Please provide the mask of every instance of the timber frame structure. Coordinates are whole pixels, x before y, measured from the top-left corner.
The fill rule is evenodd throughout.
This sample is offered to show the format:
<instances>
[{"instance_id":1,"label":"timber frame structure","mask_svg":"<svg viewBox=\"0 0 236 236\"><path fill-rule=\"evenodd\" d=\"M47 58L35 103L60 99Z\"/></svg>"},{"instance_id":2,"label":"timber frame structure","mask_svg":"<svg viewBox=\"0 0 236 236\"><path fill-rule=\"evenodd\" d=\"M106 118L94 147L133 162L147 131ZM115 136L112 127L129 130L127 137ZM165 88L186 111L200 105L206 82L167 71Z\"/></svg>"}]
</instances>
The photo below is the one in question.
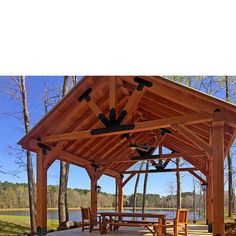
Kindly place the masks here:
<instances>
[{"instance_id":1,"label":"timber frame structure","mask_svg":"<svg viewBox=\"0 0 236 236\"><path fill-rule=\"evenodd\" d=\"M212 228L214 236L224 235L224 159L233 143L236 136L236 106L200 92L189 88L159 76L86 76L70 91L68 95L64 98L26 135L18 142L23 148L35 152L37 157L37 235L46 235L47 221L47 170L56 159L61 160L85 168L91 180L91 202L92 218L96 219L97 207L97 181L104 174L116 178L118 193L118 211L123 212L123 188L132 177L139 172L144 173L145 171L129 170L135 163L141 160L150 160L154 165L163 160L165 165L148 172L188 171L206 185L207 219L208 223ZM135 143L147 143L155 147L159 147L159 155L152 155L154 149L149 148L147 152L143 151L138 152L130 148L130 137L135 137ZM191 164L192 168L168 169L166 167L172 158L182 158ZM162 154L162 146L173 151L168 154Z\"/></svg>"}]
</instances>

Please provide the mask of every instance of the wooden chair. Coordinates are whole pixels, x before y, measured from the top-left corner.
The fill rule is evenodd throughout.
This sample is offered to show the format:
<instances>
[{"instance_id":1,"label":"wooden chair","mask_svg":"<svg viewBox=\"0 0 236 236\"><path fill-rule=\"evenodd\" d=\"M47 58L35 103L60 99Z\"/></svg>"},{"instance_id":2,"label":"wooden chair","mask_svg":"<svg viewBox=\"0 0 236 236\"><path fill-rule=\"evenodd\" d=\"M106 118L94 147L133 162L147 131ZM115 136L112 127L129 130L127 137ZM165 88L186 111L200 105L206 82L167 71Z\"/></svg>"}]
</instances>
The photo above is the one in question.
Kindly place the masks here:
<instances>
[{"instance_id":1,"label":"wooden chair","mask_svg":"<svg viewBox=\"0 0 236 236\"><path fill-rule=\"evenodd\" d=\"M87 208L81 207L82 224L82 231L86 230L85 229L89 229L91 233L94 230L100 230L101 226L101 218L99 215L95 222L92 222L91 213L91 212L90 208ZM94 229L94 226L98 224L99 226L99 228ZM90 226L88 227L86 228L86 226Z\"/></svg>"},{"instance_id":2,"label":"wooden chair","mask_svg":"<svg viewBox=\"0 0 236 236\"><path fill-rule=\"evenodd\" d=\"M188 226L187 228L188 222L188 209L177 209L176 216L176 218L174 219L167 219L165 220L165 224L164 229L165 235L167 235L166 230L168 228L173 228L174 230L174 236L178 236L180 234L187 236L188 232ZM184 232L178 232L179 230L180 229Z\"/></svg>"}]
</instances>

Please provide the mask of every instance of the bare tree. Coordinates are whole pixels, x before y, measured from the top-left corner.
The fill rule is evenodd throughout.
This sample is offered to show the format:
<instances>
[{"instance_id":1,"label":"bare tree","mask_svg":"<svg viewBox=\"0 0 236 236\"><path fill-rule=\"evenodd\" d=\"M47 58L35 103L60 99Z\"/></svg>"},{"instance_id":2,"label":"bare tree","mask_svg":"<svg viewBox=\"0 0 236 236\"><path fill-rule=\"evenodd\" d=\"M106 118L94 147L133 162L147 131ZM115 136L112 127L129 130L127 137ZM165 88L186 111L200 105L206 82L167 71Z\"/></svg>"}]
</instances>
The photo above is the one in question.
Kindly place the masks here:
<instances>
[{"instance_id":1,"label":"bare tree","mask_svg":"<svg viewBox=\"0 0 236 236\"><path fill-rule=\"evenodd\" d=\"M29 132L30 128L30 117L28 107L27 99L26 78L25 76L15 76L9 78L9 84L6 88L6 94L11 98L17 101L17 102L20 106L20 112L13 112L15 117L18 120L23 124L24 130L25 135ZM26 153L26 164L23 160L23 154L26 152L23 152L11 147L11 151L16 152L20 155L17 155L18 159L16 162L19 166L19 168L25 166L27 171L28 185L29 206L30 210L30 213L31 233L34 234L36 233L36 194L34 174L33 171L32 156L31 152L27 150Z\"/></svg>"},{"instance_id":2,"label":"bare tree","mask_svg":"<svg viewBox=\"0 0 236 236\"><path fill-rule=\"evenodd\" d=\"M137 211L136 210L137 200L137 190L139 182L140 177L140 173L138 173L137 176L134 189L133 200L133 212ZM142 170L142 168L144 163L143 160L140 166L140 169L138 170Z\"/></svg>"},{"instance_id":3,"label":"bare tree","mask_svg":"<svg viewBox=\"0 0 236 236\"><path fill-rule=\"evenodd\" d=\"M69 164L65 162L61 161L60 162L60 174L59 187L58 204L59 222L59 227L63 227L61 226L65 224L63 223L69 220L68 206L67 199L67 187L69 171ZM65 75L64 79L62 97L63 97L68 93L69 89L69 77Z\"/></svg>"},{"instance_id":4,"label":"bare tree","mask_svg":"<svg viewBox=\"0 0 236 236\"><path fill-rule=\"evenodd\" d=\"M228 216L231 217L232 217L233 207L234 204L233 199L233 176L232 159L230 154L230 150L227 156L228 166ZM229 101L229 80L228 76L225 76L225 91L226 101Z\"/></svg>"},{"instance_id":5,"label":"bare tree","mask_svg":"<svg viewBox=\"0 0 236 236\"><path fill-rule=\"evenodd\" d=\"M32 159L31 152L27 150L26 152L27 160L27 170L28 182L29 200L30 210L31 228L31 232L34 233L36 232L36 217L35 212L36 201L35 186L35 182L34 178L33 169ZM25 129L25 133L28 133L30 129L30 120L28 108L25 81L25 76L20 76L20 91L22 98L22 104L23 120ZM17 82L16 78L15 81Z\"/></svg>"},{"instance_id":6,"label":"bare tree","mask_svg":"<svg viewBox=\"0 0 236 236\"><path fill-rule=\"evenodd\" d=\"M196 221L196 185L194 177L193 178L193 220Z\"/></svg>"},{"instance_id":7,"label":"bare tree","mask_svg":"<svg viewBox=\"0 0 236 236\"><path fill-rule=\"evenodd\" d=\"M182 201L181 198L182 200L181 195L181 178L179 169L180 167L180 160L178 157L176 160L176 167L177 169L176 176L177 192L177 208L181 208L181 203Z\"/></svg>"}]
</instances>

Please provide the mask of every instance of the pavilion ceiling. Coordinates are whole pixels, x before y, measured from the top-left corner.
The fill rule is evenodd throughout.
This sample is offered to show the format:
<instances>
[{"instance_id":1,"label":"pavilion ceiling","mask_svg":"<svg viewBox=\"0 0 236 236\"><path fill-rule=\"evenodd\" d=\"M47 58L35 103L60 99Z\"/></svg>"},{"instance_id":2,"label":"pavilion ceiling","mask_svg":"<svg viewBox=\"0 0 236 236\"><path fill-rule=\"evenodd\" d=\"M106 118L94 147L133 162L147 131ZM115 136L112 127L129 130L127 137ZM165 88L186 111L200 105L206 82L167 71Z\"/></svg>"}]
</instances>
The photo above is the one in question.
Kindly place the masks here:
<instances>
[{"instance_id":1,"label":"pavilion ceiling","mask_svg":"<svg viewBox=\"0 0 236 236\"><path fill-rule=\"evenodd\" d=\"M87 76L81 80L77 86L44 118L33 128L29 134L22 138L19 142L23 148L36 152L35 142L40 142L50 146L53 155L49 153L48 166L54 161L54 156L61 160L65 160L83 167L88 165L94 163L107 174L113 176L117 173L124 172L136 163L130 160L132 156L137 156L138 152L129 148L131 140L120 133L107 136L82 136L78 135L76 139L55 139L56 136L61 138L60 134L70 134L76 132L85 131L104 127L103 122L97 118L100 111L109 119L109 111L112 102L116 107L116 114L119 115L130 100L137 88L137 84L134 80L134 77L105 77ZM236 110L235 106L217 99L180 85L161 77L140 77L152 83L153 87L146 87L139 92L131 105L127 114L122 124L133 124L189 115L189 117L195 114L203 114L210 117L216 109L224 110L227 115L227 122L225 123L224 142L225 154L235 138ZM211 142L210 138L211 126L210 120L208 118L198 122L187 123L183 126L193 133L194 137L191 139L179 131L182 127L171 125L167 128L172 132L162 138L159 128L132 133L136 143L147 143L158 146L161 139L161 145L166 147L179 153L183 153L183 158L203 173L207 173L207 165L208 157L202 148L204 142L207 149ZM91 100L89 104L86 100L80 101L78 99L88 88L93 88L90 94ZM113 88L110 81L116 79L117 83ZM115 95L116 99L111 98L111 89ZM152 138L155 133L156 140ZM193 141L196 139L200 143ZM50 137L55 138L50 140Z\"/></svg>"}]
</instances>

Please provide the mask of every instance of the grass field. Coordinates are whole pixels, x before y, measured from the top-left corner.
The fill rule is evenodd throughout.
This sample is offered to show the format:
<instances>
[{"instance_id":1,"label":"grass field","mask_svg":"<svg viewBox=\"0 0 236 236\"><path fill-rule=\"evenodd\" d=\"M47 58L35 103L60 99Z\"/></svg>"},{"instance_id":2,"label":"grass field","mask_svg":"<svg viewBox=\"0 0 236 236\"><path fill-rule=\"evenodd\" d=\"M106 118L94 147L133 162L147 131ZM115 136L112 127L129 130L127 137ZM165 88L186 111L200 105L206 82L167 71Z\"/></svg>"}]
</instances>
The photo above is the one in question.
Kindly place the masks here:
<instances>
[{"instance_id":1,"label":"grass field","mask_svg":"<svg viewBox=\"0 0 236 236\"><path fill-rule=\"evenodd\" d=\"M28 216L16 216L0 215L0 235L18 235L26 233L30 233L30 220ZM48 230L56 230L58 226L58 221L49 219L48 222Z\"/></svg>"}]
</instances>

